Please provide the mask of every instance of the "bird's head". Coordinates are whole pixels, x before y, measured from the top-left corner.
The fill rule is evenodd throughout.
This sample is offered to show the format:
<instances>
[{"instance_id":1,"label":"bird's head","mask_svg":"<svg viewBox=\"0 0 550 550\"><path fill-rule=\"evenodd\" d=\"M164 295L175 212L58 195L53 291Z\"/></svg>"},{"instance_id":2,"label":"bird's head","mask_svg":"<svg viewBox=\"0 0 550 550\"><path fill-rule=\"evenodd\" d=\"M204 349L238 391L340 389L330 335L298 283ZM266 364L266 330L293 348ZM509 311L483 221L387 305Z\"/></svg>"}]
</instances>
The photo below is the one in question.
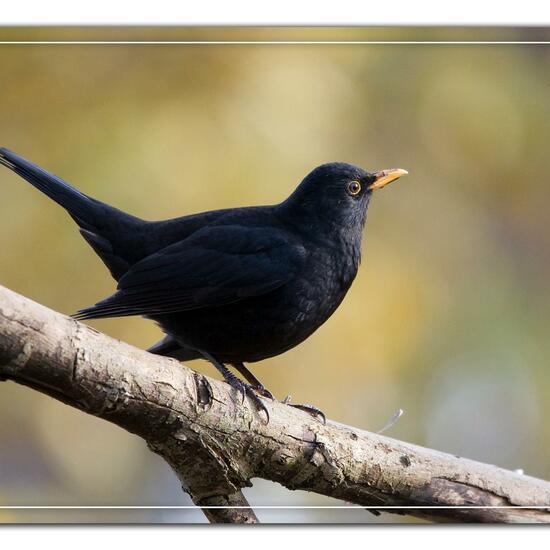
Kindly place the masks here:
<instances>
[{"instance_id":1,"label":"bird's head","mask_svg":"<svg viewBox=\"0 0 550 550\"><path fill-rule=\"evenodd\" d=\"M408 172L402 169L388 169L376 172L368 172L354 165L338 162L320 165L307 175L285 203L294 211L294 216L299 211L307 219L313 218L321 222L328 227L338 227L345 231L354 230L361 230L364 224L368 205L373 192L384 187Z\"/></svg>"}]
</instances>

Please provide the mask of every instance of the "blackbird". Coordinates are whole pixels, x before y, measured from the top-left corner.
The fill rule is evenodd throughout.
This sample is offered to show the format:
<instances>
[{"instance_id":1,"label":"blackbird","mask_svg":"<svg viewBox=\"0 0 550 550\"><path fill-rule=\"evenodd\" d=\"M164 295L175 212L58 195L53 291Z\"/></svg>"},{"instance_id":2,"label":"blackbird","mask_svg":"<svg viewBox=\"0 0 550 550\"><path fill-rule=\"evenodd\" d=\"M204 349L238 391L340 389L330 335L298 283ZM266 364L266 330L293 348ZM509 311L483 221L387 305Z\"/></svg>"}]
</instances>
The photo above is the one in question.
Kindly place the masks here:
<instances>
[{"instance_id":1,"label":"blackbird","mask_svg":"<svg viewBox=\"0 0 550 550\"><path fill-rule=\"evenodd\" d=\"M341 162L322 164L309 173L288 198L279 204L217 210L161 221L145 221L88 196L57 177L9 150L0 148L0 163L15 172L64 208L78 225L81 234L102 260L118 284L116 292L92 306L79 310L74 316L78 320L139 315L156 321L166 336L148 350L152 353L187 361L201 358L213 363L228 383L252 400L269 417L268 411L257 395L274 398L244 365L283 353L301 343L326 321L340 304L355 278L360 261L362 233L372 192L408 173L400 168L372 172ZM241 380L227 366L234 367L248 382Z\"/></svg>"}]
</instances>

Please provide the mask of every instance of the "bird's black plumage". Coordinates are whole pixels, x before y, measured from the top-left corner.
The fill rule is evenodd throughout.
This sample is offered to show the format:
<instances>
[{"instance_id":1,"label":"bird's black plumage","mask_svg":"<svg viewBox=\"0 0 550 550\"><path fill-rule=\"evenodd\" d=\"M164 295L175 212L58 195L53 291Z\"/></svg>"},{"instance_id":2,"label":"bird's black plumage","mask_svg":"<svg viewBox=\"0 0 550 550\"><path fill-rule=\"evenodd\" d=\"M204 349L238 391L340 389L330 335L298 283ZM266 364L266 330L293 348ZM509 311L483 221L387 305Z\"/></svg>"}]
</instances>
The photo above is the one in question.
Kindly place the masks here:
<instances>
[{"instance_id":1,"label":"bird's black plumage","mask_svg":"<svg viewBox=\"0 0 550 550\"><path fill-rule=\"evenodd\" d=\"M239 366L248 380L258 382L243 364L283 353L303 341L325 322L340 304L356 275L360 260L362 232L372 191L405 173L402 169L370 173L350 164L331 163L316 167L284 202L275 205L217 210L164 221L145 221L91 198L58 178L7 149L0 149L0 163L17 173L66 209L79 226L82 235L100 257L118 282L117 291L109 297L76 313L78 319L139 315L155 320L167 335L149 351L183 360L205 358L213 362L230 382L224 364Z\"/></svg>"}]
</instances>

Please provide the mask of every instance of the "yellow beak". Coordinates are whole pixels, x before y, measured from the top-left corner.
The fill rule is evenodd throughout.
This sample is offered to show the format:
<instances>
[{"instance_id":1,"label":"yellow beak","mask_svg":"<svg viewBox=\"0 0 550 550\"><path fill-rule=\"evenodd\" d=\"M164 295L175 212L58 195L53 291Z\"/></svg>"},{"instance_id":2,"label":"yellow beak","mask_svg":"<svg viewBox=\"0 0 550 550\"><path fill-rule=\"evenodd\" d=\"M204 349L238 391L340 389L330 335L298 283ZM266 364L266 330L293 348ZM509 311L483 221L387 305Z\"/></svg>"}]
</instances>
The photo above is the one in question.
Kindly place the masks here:
<instances>
[{"instance_id":1,"label":"yellow beak","mask_svg":"<svg viewBox=\"0 0 550 550\"><path fill-rule=\"evenodd\" d=\"M401 169L387 169L375 173L376 180L368 187L369 191L380 189L388 184L404 175L408 174L407 170Z\"/></svg>"}]
</instances>

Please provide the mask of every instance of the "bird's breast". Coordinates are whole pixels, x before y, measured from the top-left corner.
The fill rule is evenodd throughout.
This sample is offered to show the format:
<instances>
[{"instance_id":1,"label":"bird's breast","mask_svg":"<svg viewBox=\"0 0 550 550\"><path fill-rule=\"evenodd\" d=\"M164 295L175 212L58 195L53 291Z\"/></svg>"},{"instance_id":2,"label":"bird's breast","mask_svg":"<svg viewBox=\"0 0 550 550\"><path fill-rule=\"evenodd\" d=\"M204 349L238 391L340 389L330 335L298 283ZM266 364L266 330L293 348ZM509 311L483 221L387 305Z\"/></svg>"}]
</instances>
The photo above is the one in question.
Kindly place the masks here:
<instances>
[{"instance_id":1,"label":"bird's breast","mask_svg":"<svg viewBox=\"0 0 550 550\"><path fill-rule=\"evenodd\" d=\"M190 348L207 350L223 361L256 361L282 353L298 345L314 332L328 319L341 303L357 273L358 259L355 255L326 247L308 250L307 260L300 271L286 284L270 293L223 306L170 315L158 320L165 331Z\"/></svg>"},{"instance_id":2,"label":"bird's breast","mask_svg":"<svg viewBox=\"0 0 550 550\"><path fill-rule=\"evenodd\" d=\"M310 298L312 303L310 307L312 311L317 310L316 314L321 317L330 316L341 302L349 289L357 273L359 262L359 258L354 251L346 251L342 254L342 249L326 249L312 252L312 259L310 268L306 270L302 291L304 299Z\"/></svg>"}]
</instances>

